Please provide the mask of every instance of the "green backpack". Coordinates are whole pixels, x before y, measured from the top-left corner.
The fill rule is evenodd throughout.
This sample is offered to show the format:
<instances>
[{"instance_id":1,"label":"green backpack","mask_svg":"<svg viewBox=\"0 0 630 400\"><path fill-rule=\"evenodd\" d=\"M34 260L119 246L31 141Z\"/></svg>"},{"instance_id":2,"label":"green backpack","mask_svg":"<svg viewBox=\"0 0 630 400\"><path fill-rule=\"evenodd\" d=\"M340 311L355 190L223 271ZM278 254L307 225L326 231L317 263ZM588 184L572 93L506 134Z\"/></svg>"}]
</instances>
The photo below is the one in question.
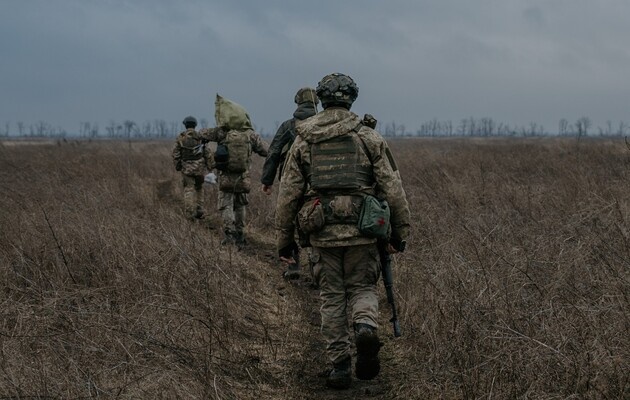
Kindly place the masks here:
<instances>
[{"instance_id":1,"label":"green backpack","mask_svg":"<svg viewBox=\"0 0 630 400\"><path fill-rule=\"evenodd\" d=\"M228 157L227 162L226 171L236 173L242 173L248 170L251 148L250 139L248 131L231 130L227 134L225 139L222 143L227 149Z\"/></svg>"}]
</instances>

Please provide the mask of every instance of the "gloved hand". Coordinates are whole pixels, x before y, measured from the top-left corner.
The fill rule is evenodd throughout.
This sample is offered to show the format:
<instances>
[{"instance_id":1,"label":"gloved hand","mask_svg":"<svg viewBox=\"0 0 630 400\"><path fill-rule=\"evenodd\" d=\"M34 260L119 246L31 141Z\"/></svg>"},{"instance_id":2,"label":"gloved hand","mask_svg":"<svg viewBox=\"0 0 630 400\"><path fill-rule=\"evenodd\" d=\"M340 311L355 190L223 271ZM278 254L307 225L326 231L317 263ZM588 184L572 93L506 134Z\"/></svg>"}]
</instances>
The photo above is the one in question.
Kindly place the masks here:
<instances>
[{"instance_id":1,"label":"gloved hand","mask_svg":"<svg viewBox=\"0 0 630 400\"><path fill-rule=\"evenodd\" d=\"M293 257L294 253L298 251L299 249L297 244L295 241L290 244L286 246L279 250L279 257L282 258L288 259Z\"/></svg>"},{"instance_id":2,"label":"gloved hand","mask_svg":"<svg viewBox=\"0 0 630 400\"><path fill-rule=\"evenodd\" d=\"M397 239L393 237L391 237L389 241L389 244L398 252L402 252L405 250L406 246L406 242L405 240Z\"/></svg>"}]
</instances>

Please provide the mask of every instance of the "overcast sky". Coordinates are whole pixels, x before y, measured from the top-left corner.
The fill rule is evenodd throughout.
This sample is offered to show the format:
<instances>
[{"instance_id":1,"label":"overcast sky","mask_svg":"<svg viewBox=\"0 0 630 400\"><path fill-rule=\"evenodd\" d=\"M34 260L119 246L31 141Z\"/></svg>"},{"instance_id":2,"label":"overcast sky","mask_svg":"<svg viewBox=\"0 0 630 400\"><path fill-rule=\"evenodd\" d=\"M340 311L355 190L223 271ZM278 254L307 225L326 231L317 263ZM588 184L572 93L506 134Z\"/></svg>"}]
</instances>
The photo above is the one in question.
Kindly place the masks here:
<instances>
[{"instance_id":1,"label":"overcast sky","mask_svg":"<svg viewBox=\"0 0 630 400\"><path fill-rule=\"evenodd\" d=\"M0 0L0 125L44 121L76 133L81 121L100 123L101 131L110 120L155 120L180 121L188 114L208 119L214 127L214 97L216 92L245 106L257 128L269 134L294 111L293 95L302 86L314 86L327 73L340 72L352 76L361 90L352 111L374 114L381 123L397 122L413 133L423 122L433 119L458 121L467 117L486 117L513 125L542 124L547 131L557 131L561 117L573 122L584 115L591 119L594 127L630 120L630 0L325 0L315 1L245 0Z\"/></svg>"}]
</instances>

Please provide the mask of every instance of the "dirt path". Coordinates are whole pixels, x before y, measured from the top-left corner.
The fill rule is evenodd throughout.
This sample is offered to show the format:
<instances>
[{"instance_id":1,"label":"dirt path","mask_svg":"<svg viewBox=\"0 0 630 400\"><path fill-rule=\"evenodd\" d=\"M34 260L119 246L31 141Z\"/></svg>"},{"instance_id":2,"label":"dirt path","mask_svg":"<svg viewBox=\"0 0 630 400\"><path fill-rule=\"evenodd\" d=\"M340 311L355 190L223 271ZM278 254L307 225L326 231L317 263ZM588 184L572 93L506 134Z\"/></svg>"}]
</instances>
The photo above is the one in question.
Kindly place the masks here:
<instances>
[{"instance_id":1,"label":"dirt path","mask_svg":"<svg viewBox=\"0 0 630 400\"><path fill-rule=\"evenodd\" d=\"M382 339L385 343L382 352L382 373L372 381L360 381L353 377L353 382L351 388L347 390L333 390L326 387L326 374L330 367L325 354L325 344L320 332L321 317L319 311L320 304L319 291L313 284L308 267L305 251L301 253L302 277L297 281L285 281L279 272L283 268L278 264L274 245L270 238L259 238L244 250L245 254L252 252L264 253L264 257L268 262L268 267L273 270L273 283L279 296L283 297L289 305L290 311L296 313L297 326L288 326L282 327L292 336L299 339L295 353L284 366L285 370L282 375L288 377L287 387L292 391L287 398L298 399L377 399L386 398L386 394L391 387L390 377L392 376L390 368L394 367L388 360L387 350L392 345L387 337L390 332L385 332L389 327L386 321L382 321ZM282 336L283 332L275 332L276 336ZM353 346L353 361L355 351Z\"/></svg>"}]
</instances>

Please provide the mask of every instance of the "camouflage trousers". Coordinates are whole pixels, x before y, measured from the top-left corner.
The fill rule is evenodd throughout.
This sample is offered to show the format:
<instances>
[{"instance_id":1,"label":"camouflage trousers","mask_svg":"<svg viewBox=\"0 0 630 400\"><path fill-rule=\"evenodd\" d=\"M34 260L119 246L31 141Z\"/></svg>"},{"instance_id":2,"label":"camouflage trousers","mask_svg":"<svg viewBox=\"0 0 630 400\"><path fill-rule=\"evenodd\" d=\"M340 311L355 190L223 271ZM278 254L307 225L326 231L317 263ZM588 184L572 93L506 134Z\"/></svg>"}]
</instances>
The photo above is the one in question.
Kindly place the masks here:
<instances>
[{"instance_id":1,"label":"camouflage trousers","mask_svg":"<svg viewBox=\"0 0 630 400\"><path fill-rule=\"evenodd\" d=\"M184 193L184 207L187 218L194 218L197 210L202 211L203 209L203 187L204 177L201 175L190 176L182 174L183 189Z\"/></svg>"},{"instance_id":2,"label":"camouflage trousers","mask_svg":"<svg viewBox=\"0 0 630 400\"><path fill-rule=\"evenodd\" d=\"M362 323L377 327L378 305L378 297L376 285L380 275L380 262L376 244L327 248L317 247L313 248L309 258L313 266L313 277L319 286L322 303L320 311L322 320L321 331L325 339L328 358L333 363L338 362L350 355L350 337L349 316L353 324Z\"/></svg>"},{"instance_id":3,"label":"camouflage trousers","mask_svg":"<svg viewBox=\"0 0 630 400\"><path fill-rule=\"evenodd\" d=\"M223 231L230 234L239 234L243 233L246 210L246 205L248 204L247 193L236 193L224 191L219 191L219 209L223 222Z\"/></svg>"}]
</instances>

